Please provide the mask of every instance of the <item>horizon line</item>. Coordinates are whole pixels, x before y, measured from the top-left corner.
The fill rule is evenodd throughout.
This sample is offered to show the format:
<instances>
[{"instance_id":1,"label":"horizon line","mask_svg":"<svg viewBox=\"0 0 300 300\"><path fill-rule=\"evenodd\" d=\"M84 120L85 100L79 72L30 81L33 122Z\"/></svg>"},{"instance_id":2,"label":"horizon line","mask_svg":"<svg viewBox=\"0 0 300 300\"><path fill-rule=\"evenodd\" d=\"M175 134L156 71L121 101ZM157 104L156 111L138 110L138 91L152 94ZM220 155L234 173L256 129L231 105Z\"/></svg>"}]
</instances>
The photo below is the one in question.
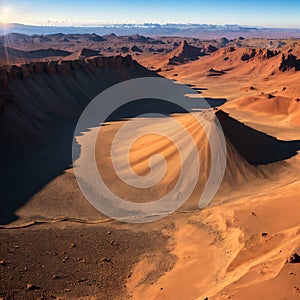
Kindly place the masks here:
<instances>
[{"instance_id":1,"label":"horizon line","mask_svg":"<svg viewBox=\"0 0 300 300\"><path fill-rule=\"evenodd\" d=\"M252 28L261 30L264 29L279 29L300 30L300 25L297 27L288 27L280 26L278 27L274 26L252 25L241 24L233 23L220 24L214 23L173 23L169 22L163 23L156 23L158 22L152 23L153 22L135 23L128 22L120 23L122 22L115 23L111 23L107 22L91 24L87 23L86 24L82 23L72 24L38 24L22 23L14 22L10 23L4 22L0 22L0 27L3 26L7 27L12 25L16 25L36 27L60 28L96 28L100 27L121 26L125 25L130 26L149 26L153 25L158 26L165 26L172 25L177 26L181 25L183 26L187 25L194 26L217 26L221 27L232 26L237 26L245 28Z\"/></svg>"}]
</instances>

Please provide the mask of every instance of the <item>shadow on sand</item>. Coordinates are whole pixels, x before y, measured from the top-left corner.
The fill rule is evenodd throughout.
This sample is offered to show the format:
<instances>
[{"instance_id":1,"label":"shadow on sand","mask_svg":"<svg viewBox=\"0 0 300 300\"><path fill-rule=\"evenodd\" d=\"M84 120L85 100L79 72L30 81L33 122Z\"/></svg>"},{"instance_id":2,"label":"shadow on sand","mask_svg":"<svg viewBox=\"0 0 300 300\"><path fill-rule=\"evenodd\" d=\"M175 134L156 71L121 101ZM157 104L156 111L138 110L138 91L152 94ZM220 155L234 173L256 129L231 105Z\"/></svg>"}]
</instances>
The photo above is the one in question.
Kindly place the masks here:
<instances>
[{"instance_id":1,"label":"shadow on sand","mask_svg":"<svg viewBox=\"0 0 300 300\"><path fill-rule=\"evenodd\" d=\"M15 136L10 136L5 141L0 148L0 195L1 201L0 224L8 224L17 219L15 212L24 205L40 190L53 179L62 174L64 170L72 166L72 150L73 136L77 121L83 109L72 112L74 115L66 120L60 116L50 115L48 120L31 130L29 136L33 137L40 136L42 140L32 141L29 139L22 139L27 134L21 133L16 134L12 131ZM114 113L110 115L107 121L117 121L121 119L131 118L148 113L153 113L167 115L174 113L188 113L184 109L170 102L154 99L142 99L131 102L126 105L119 108ZM7 136L12 134L7 132L11 123L11 118L9 124L4 112L0 121L0 136ZM208 102L211 107L215 107L223 104L227 100L223 99L209 99ZM196 108L201 106L201 99L193 99ZM24 125L26 129L26 122L30 122L30 115L27 119L23 119ZM75 151L76 155L80 155L80 145ZM99 124L91 124L91 127L99 126ZM20 118L16 121L20 122Z\"/></svg>"},{"instance_id":2,"label":"shadow on sand","mask_svg":"<svg viewBox=\"0 0 300 300\"><path fill-rule=\"evenodd\" d=\"M279 140L262 132L256 130L244 124L229 116L229 114L221 110L216 112L216 114L222 126L225 136L236 149L242 157L244 157L251 165L263 165L278 162L295 156L300 149L300 140L292 141L285 141Z\"/></svg>"},{"instance_id":3,"label":"shadow on sand","mask_svg":"<svg viewBox=\"0 0 300 300\"><path fill-rule=\"evenodd\" d=\"M71 166L72 162L72 149L73 135L80 112L76 112L73 119L65 120L52 118L52 122L45 124L44 128L37 128L38 131L43 130L44 141L31 147L19 145L17 148L13 145L3 145L0 150L0 185L1 201L0 224L8 224L16 219L15 212L21 207L36 193L54 178L61 174L67 168ZM222 111L218 111L217 114L228 141L232 143L237 150L249 163L254 165L271 163L287 159L295 155L300 148L300 141L281 141L249 127L232 118L227 114ZM134 101L127 105L116 110L108 119L110 121L115 121L126 118L131 118L141 114L150 113L158 113L168 115L174 113L187 113L183 109L173 104L159 100L153 99L144 99L139 101ZM209 99L210 106L218 106L224 103L224 99ZM78 145L77 155L80 155L80 149ZM2 131L0 124L0 134ZM95 127L100 124L94 124Z\"/></svg>"}]
</instances>

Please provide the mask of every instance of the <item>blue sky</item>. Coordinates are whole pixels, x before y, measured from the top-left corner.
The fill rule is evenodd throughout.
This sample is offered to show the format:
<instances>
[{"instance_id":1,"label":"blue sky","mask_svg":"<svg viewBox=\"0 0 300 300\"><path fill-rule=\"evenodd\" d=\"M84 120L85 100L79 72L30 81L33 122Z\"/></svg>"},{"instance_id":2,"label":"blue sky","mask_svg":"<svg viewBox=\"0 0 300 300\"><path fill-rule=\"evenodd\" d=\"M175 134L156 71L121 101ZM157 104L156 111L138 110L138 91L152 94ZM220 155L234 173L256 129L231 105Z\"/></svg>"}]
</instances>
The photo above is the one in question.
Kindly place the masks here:
<instances>
[{"instance_id":1,"label":"blue sky","mask_svg":"<svg viewBox=\"0 0 300 300\"><path fill-rule=\"evenodd\" d=\"M253 25L271 27L295 27L300 28L300 20L299 16L300 6L300 0L288 0L284 1L268 0L251 0L243 1L229 0L225 1L217 0L208 0L204 1L200 0L185 1L157 0L146 1L128 0L129 1L115 0L106 1L98 0L87 0L83 1L75 0L53 0L49 1L39 0L0 0L1 14L1 20L4 22L15 22L27 24L44 25L75 25L109 23L144 23L148 22L157 23L196 23L219 24L230 24Z\"/></svg>"}]
</instances>

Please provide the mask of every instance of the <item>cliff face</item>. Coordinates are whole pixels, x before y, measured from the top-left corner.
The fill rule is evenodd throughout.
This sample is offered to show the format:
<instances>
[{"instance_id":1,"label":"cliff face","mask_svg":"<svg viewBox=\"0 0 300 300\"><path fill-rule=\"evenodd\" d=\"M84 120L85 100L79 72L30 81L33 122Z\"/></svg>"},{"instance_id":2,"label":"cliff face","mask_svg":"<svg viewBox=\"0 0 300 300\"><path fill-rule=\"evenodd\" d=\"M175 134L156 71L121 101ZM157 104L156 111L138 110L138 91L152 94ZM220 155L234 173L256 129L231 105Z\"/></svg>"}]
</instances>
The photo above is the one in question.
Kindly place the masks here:
<instances>
[{"instance_id":1,"label":"cliff face","mask_svg":"<svg viewBox=\"0 0 300 300\"><path fill-rule=\"evenodd\" d=\"M299 71L300 69L300 59L299 59L294 55L291 53L289 53L286 57L283 53L282 58L281 64L279 68L279 69L284 72L293 69L294 67L296 71Z\"/></svg>"},{"instance_id":2,"label":"cliff face","mask_svg":"<svg viewBox=\"0 0 300 300\"><path fill-rule=\"evenodd\" d=\"M74 130L78 119L84 109L91 100L105 89L122 81L134 78L157 75L143 67L129 57L99 57L92 59L59 62L39 63L32 63L21 66L13 66L8 69L2 69L0 73L0 88L2 112L0 116L0 169L1 173L0 188L0 195L2 207L0 214L0 221L5 222L10 222L14 219L13 215L16 210L23 205L42 187L62 172L72 164L72 146Z\"/></svg>"},{"instance_id":3,"label":"cliff face","mask_svg":"<svg viewBox=\"0 0 300 300\"><path fill-rule=\"evenodd\" d=\"M125 57L117 56L115 57L98 57L90 59L83 59L71 61L60 61L31 63L19 66L14 65L7 69L0 70L0 134L7 147L12 143L19 143L31 141L36 141L44 137L43 133L47 131L51 127L53 123L57 124L67 118L70 120L77 120L85 106L98 94L105 89L119 82L133 78L156 75L140 65L129 56Z\"/></svg>"},{"instance_id":4,"label":"cliff face","mask_svg":"<svg viewBox=\"0 0 300 300\"><path fill-rule=\"evenodd\" d=\"M4 68L0 69L0 112L2 112L9 99L14 97L14 92L11 88L16 88L15 83L16 81L20 82L22 80L30 82L41 79L39 77L49 76L53 79L56 78L60 78L64 81L73 77L77 76L80 82L80 76L85 76L94 74L96 76L106 72L110 69L115 73L115 76L120 76L121 81L123 77L129 79L132 75L135 77L139 74L142 76L153 76L153 73L151 73L140 65L129 56L124 57L118 56L113 57L97 57L90 59L84 59L65 61L37 62L26 64L20 66L14 65L8 68Z\"/></svg>"},{"instance_id":5,"label":"cliff face","mask_svg":"<svg viewBox=\"0 0 300 300\"><path fill-rule=\"evenodd\" d=\"M1 90L6 88L9 81L16 79L25 79L30 78L35 75L43 73L46 74L54 74L65 75L69 74L73 71L76 71L81 69L87 72L94 72L97 68L110 67L117 67L124 66L133 69L143 69L136 61L132 60L131 56L121 57L123 56L113 56L111 57L97 57L90 59L84 59L65 61L37 62L26 64L20 66L14 65L9 68L3 68L0 70L0 74Z\"/></svg>"}]
</instances>

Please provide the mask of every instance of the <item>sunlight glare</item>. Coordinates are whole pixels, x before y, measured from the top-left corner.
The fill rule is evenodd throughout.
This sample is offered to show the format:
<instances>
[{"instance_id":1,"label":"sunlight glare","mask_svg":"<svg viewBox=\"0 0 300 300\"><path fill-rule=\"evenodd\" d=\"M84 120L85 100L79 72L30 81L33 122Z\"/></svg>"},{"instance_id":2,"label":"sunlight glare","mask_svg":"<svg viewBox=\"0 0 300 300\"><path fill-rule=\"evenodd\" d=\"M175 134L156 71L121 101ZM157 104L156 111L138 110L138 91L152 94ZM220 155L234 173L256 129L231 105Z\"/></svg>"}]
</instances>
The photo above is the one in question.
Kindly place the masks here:
<instances>
[{"instance_id":1,"label":"sunlight glare","mask_svg":"<svg viewBox=\"0 0 300 300\"><path fill-rule=\"evenodd\" d=\"M9 23L10 23L11 17L10 18L11 12L11 8L8 6L2 3L0 6L0 23L3 25Z\"/></svg>"}]
</instances>

